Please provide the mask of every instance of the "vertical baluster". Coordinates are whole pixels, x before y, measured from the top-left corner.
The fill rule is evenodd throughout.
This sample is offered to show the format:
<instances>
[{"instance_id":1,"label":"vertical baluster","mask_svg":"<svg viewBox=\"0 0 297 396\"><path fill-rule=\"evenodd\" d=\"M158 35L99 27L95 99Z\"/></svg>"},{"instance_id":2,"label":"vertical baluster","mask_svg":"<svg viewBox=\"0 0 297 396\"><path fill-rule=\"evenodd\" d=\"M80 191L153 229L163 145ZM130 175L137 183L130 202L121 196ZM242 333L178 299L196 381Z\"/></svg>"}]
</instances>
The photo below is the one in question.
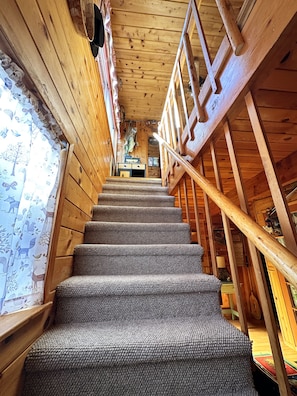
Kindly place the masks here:
<instances>
[{"instance_id":1,"label":"vertical baluster","mask_svg":"<svg viewBox=\"0 0 297 396\"><path fill-rule=\"evenodd\" d=\"M295 228L281 182L276 171L276 166L273 160L273 157L265 133L264 129L262 126L260 118L253 98L251 92L246 95L245 99L250 120L263 165L267 180L278 216L282 219L281 224L282 231L286 242L286 246L293 254L297 255L297 245Z\"/></svg>"},{"instance_id":2,"label":"vertical baluster","mask_svg":"<svg viewBox=\"0 0 297 396\"><path fill-rule=\"evenodd\" d=\"M168 124L170 131L171 147L175 148L173 149L176 150L177 148L177 134L175 122L174 111L173 107L174 105L173 94L172 89L172 85L171 83L171 88L169 92L170 94L168 97L168 108L169 124ZM172 162L173 169L178 165L177 161L173 161L173 164Z\"/></svg>"},{"instance_id":3,"label":"vertical baluster","mask_svg":"<svg viewBox=\"0 0 297 396\"><path fill-rule=\"evenodd\" d=\"M194 137L191 131L189 124L189 120L187 107L185 94L183 84L182 75L180 65L178 61L177 68L178 75L180 86L182 103L183 105L183 109L185 117L187 130L189 139L193 141Z\"/></svg>"},{"instance_id":4,"label":"vertical baluster","mask_svg":"<svg viewBox=\"0 0 297 396\"><path fill-rule=\"evenodd\" d=\"M230 220L222 210L221 212L222 218L227 248L228 255L233 283L234 283L235 295L236 295L237 307L239 314L239 319L241 327L242 332L248 335L248 329L246 316L245 311L243 305L243 298L242 291L240 287L238 268L236 262L234 247L231 231L230 224ZM217 188L223 192L223 188L216 154L215 149L212 142L210 145L211 150L211 154L215 176Z\"/></svg>"},{"instance_id":5,"label":"vertical baluster","mask_svg":"<svg viewBox=\"0 0 297 396\"><path fill-rule=\"evenodd\" d=\"M191 177L191 183L193 199L193 203L195 218L196 230L197 238L197 242L201 245L202 243L200 226L199 221L199 214L197 197L196 192L196 185L193 179Z\"/></svg>"},{"instance_id":6,"label":"vertical baluster","mask_svg":"<svg viewBox=\"0 0 297 396\"><path fill-rule=\"evenodd\" d=\"M168 100L166 103L164 118L165 116L164 127L166 136L166 140L168 144L172 147L172 139L168 117L169 117L168 110ZM172 156L168 155L168 161L169 173L170 175L174 175L174 169L173 164L174 162Z\"/></svg>"},{"instance_id":7,"label":"vertical baluster","mask_svg":"<svg viewBox=\"0 0 297 396\"><path fill-rule=\"evenodd\" d=\"M180 182L178 185L178 192L177 190L178 198L178 202L179 208L183 209L182 202L182 198L181 193Z\"/></svg>"},{"instance_id":8,"label":"vertical baluster","mask_svg":"<svg viewBox=\"0 0 297 396\"><path fill-rule=\"evenodd\" d=\"M167 181L168 177L169 158L169 154L168 152L163 145L160 145L160 153L162 169L162 181L163 185L166 185L168 180ZM163 120L159 127L159 135L165 140L166 140L165 133L164 124L164 120Z\"/></svg>"},{"instance_id":9,"label":"vertical baluster","mask_svg":"<svg viewBox=\"0 0 297 396\"><path fill-rule=\"evenodd\" d=\"M228 0L216 0L217 6L223 21L228 38L232 48L235 55L239 55L244 45L244 41L236 21L232 7Z\"/></svg>"},{"instance_id":10,"label":"vertical baluster","mask_svg":"<svg viewBox=\"0 0 297 396\"><path fill-rule=\"evenodd\" d=\"M186 60L190 78L193 97L196 109L198 113L198 121L201 122L205 122L206 120L206 116L204 110L201 105L199 99L200 86L199 85L199 78L198 78L194 62L194 58L188 33L185 33L183 37L184 48L185 50Z\"/></svg>"},{"instance_id":11,"label":"vertical baluster","mask_svg":"<svg viewBox=\"0 0 297 396\"><path fill-rule=\"evenodd\" d=\"M176 137L178 148L178 150L179 154L183 155L184 153L184 149L182 141L181 126L181 118L180 109L178 103L175 82L172 83L173 87L172 89L173 93L172 95L173 97L173 112L174 120L176 131Z\"/></svg>"},{"instance_id":12,"label":"vertical baluster","mask_svg":"<svg viewBox=\"0 0 297 396\"><path fill-rule=\"evenodd\" d=\"M218 276L218 273L216 261L216 253L214 240L213 231L209 201L208 195L203 190L204 202L205 213L207 225L210 252L212 268L212 271L215 276ZM205 177L205 171L203 162L203 158L201 156L200 169L200 174Z\"/></svg>"},{"instance_id":13,"label":"vertical baluster","mask_svg":"<svg viewBox=\"0 0 297 396\"><path fill-rule=\"evenodd\" d=\"M183 179L183 185L184 195L185 203L186 219L188 224L190 225L190 218L189 211L188 194L186 182L186 176L184 176Z\"/></svg>"},{"instance_id":14,"label":"vertical baluster","mask_svg":"<svg viewBox=\"0 0 297 396\"><path fill-rule=\"evenodd\" d=\"M204 32L201 21L197 5L195 0L191 0L192 5L192 9L196 25L202 51L209 78L213 93L217 93L219 89L218 90L218 85L213 73L210 55L209 51Z\"/></svg>"}]
</instances>

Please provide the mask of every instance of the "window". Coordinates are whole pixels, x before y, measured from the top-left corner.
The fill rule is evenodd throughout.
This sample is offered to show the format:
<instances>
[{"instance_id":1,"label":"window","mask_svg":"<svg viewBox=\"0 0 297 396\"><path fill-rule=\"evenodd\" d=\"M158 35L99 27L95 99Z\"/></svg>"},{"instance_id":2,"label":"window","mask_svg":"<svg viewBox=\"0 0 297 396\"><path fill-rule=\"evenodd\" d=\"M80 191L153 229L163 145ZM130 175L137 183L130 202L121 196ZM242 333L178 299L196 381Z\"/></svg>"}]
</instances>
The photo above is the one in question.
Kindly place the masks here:
<instances>
[{"instance_id":1,"label":"window","mask_svg":"<svg viewBox=\"0 0 297 396\"><path fill-rule=\"evenodd\" d=\"M43 303L44 280L47 268L47 257L55 207L59 173L61 145L59 137L59 129L45 107L26 88L22 82L24 73L4 54L0 51L1 64L0 69L0 115L1 119L0 134L0 280L0 304L1 314L7 313Z\"/></svg>"}]
</instances>

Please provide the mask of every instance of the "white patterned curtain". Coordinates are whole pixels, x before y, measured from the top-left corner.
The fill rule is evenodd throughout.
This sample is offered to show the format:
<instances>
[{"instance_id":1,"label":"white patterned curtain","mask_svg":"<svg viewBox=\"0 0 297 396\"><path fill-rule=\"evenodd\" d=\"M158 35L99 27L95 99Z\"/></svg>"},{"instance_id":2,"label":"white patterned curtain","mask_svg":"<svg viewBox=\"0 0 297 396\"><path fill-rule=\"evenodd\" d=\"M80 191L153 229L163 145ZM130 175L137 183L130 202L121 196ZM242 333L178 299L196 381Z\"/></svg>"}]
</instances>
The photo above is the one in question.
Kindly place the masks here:
<instances>
[{"instance_id":1,"label":"white patterned curtain","mask_svg":"<svg viewBox=\"0 0 297 396\"><path fill-rule=\"evenodd\" d=\"M47 267L48 250L55 207L59 173L61 145L59 137L61 133L53 118L44 106L23 84L24 72L14 64L9 57L0 51L0 192L0 309L3 314L43 303L44 283Z\"/></svg>"}]
</instances>

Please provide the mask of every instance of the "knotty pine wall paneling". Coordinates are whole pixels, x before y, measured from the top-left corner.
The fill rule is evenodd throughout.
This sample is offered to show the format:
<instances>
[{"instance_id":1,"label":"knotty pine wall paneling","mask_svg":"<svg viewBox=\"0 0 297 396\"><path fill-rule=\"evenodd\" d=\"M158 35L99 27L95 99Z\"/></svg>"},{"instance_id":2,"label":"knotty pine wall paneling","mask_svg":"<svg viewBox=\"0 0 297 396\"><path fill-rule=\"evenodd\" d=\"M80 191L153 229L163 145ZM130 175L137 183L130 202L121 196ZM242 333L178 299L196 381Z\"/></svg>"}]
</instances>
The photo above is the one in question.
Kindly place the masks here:
<instances>
[{"instance_id":1,"label":"knotty pine wall paneling","mask_svg":"<svg viewBox=\"0 0 297 396\"><path fill-rule=\"evenodd\" d=\"M98 66L92 55L88 40L77 33L73 24L66 0L54 0L50 2L43 0L3 0L0 12L1 29L8 42L8 46L11 50L10 56L28 73L45 104L49 107L62 129L67 141L74 146L74 154L71 159L70 174L66 176L65 212L62 218L59 242L57 248L57 260L71 262L67 257L72 256L74 245L82 241L84 228L83 223L90 219L92 207L97 201L97 197L106 178L109 174L110 164L112 153L108 124L105 109ZM60 276L54 275L58 282L64 277L62 272Z\"/></svg>"},{"instance_id":2,"label":"knotty pine wall paneling","mask_svg":"<svg viewBox=\"0 0 297 396\"><path fill-rule=\"evenodd\" d=\"M67 0L1 0L0 13L0 47L25 71L27 78L39 97L52 113L61 128L68 143L73 146L73 152L69 160L68 171L64 178L64 194L60 202L63 212L61 218L56 224L58 234L50 287L53 296L56 285L71 274L74 246L83 241L84 224L91 218L93 204L97 204L97 197L110 171L110 164L113 159L113 155L107 117L98 66L91 52L88 40L77 33L71 19L68 7ZM15 387L11 387L8 376L3 376L1 380L0 388L5 390L7 396L15 395ZM18 364L16 360L10 364L10 371L20 374L20 370L13 370ZM28 344L21 345L18 340L18 350L21 356ZM37 324L32 320L32 333ZM4 362L7 358L1 353ZM47 320L44 316L42 323Z\"/></svg>"}]
</instances>

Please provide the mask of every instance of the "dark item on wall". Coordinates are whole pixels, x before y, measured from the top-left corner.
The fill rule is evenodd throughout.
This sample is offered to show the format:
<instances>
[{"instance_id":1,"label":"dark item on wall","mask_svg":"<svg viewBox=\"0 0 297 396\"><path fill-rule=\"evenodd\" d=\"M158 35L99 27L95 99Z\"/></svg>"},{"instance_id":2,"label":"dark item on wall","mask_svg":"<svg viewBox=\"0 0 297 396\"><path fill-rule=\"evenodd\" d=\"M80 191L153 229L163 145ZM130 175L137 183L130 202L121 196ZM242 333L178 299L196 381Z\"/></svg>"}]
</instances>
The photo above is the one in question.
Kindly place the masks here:
<instances>
[{"instance_id":1,"label":"dark item on wall","mask_svg":"<svg viewBox=\"0 0 297 396\"><path fill-rule=\"evenodd\" d=\"M94 39L95 28L94 17L94 10L93 1L89 0L68 0L68 5L72 20L77 32L84 37L87 37L90 42Z\"/></svg>"},{"instance_id":2,"label":"dark item on wall","mask_svg":"<svg viewBox=\"0 0 297 396\"><path fill-rule=\"evenodd\" d=\"M94 21L95 29L94 38L92 42L90 44L93 56L95 57L98 55L99 47L103 47L105 39L105 35L104 28L103 20L101 12L99 8L95 3L94 5Z\"/></svg>"},{"instance_id":3,"label":"dark item on wall","mask_svg":"<svg viewBox=\"0 0 297 396\"><path fill-rule=\"evenodd\" d=\"M97 56L99 51L99 47L92 42L91 41L90 45L92 53L95 59Z\"/></svg>"}]
</instances>

